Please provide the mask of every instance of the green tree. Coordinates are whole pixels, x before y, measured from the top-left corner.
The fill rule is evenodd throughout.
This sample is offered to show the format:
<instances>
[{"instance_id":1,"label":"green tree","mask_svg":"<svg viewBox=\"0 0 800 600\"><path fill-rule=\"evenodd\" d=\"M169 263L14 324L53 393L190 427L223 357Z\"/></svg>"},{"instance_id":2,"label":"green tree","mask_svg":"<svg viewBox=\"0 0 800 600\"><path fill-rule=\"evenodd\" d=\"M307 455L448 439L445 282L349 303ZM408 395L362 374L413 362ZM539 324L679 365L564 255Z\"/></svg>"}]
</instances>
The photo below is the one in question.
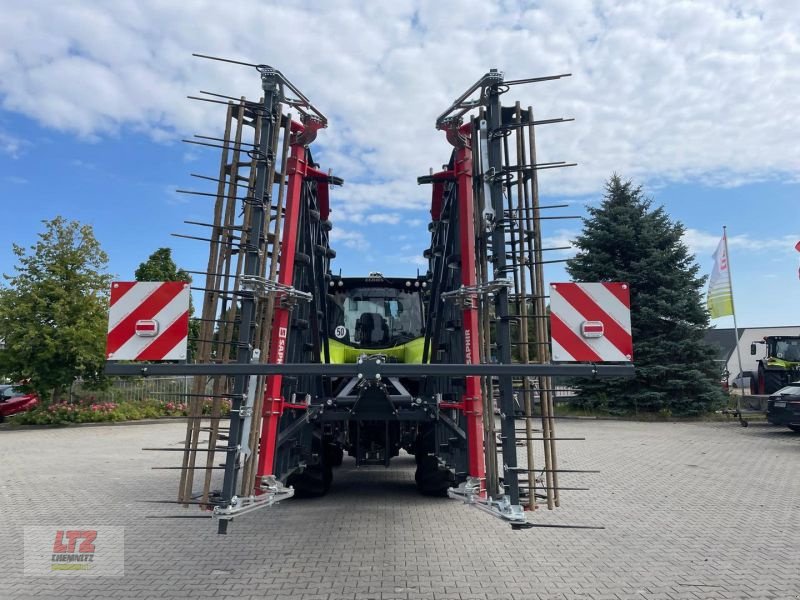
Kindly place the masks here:
<instances>
[{"instance_id":1,"label":"green tree","mask_svg":"<svg viewBox=\"0 0 800 600\"><path fill-rule=\"evenodd\" d=\"M159 248L149 256L147 260L141 263L134 273L136 281L151 281L155 282L174 281L182 281L191 283L192 279L190 275L184 270L178 268L172 257L172 252L170 248Z\"/></svg>"},{"instance_id":2,"label":"green tree","mask_svg":"<svg viewBox=\"0 0 800 600\"><path fill-rule=\"evenodd\" d=\"M159 248L149 256L147 260L141 263L134 273L136 281L152 281L159 282L174 281L193 282L190 274L183 269L178 268L172 257L172 250L168 248ZM193 303L190 297L190 305L189 340L187 356L187 361L191 363L196 355L197 345L197 338L199 334L199 320L191 318L194 312Z\"/></svg>"},{"instance_id":3,"label":"green tree","mask_svg":"<svg viewBox=\"0 0 800 600\"><path fill-rule=\"evenodd\" d=\"M37 243L28 250L15 244L12 249L18 260L14 275L2 274L7 284L0 289L0 336L5 340L5 349L0 355L0 372L15 381L30 380L29 387L35 389L43 399L50 397L54 403L78 376L89 384L101 385L107 323L108 292L112 278L105 271L109 259L94 236L92 227L59 217L44 222L45 228Z\"/></svg>"},{"instance_id":4,"label":"green tree","mask_svg":"<svg viewBox=\"0 0 800 600\"><path fill-rule=\"evenodd\" d=\"M685 229L681 223L672 221L662 207L652 208L652 201L644 196L641 188L615 175L607 182L605 198L599 207L589 207L581 235L574 241L579 253L567 262L567 271L574 281L622 281L630 284L632 328L636 374L634 379L582 381L576 403L588 407L605 409L613 413L636 412L660 412L664 414L687 415L702 414L717 407L723 398L713 351L702 339L710 321L703 302L704 277L698 277L699 268L682 240Z\"/></svg>"}]
</instances>

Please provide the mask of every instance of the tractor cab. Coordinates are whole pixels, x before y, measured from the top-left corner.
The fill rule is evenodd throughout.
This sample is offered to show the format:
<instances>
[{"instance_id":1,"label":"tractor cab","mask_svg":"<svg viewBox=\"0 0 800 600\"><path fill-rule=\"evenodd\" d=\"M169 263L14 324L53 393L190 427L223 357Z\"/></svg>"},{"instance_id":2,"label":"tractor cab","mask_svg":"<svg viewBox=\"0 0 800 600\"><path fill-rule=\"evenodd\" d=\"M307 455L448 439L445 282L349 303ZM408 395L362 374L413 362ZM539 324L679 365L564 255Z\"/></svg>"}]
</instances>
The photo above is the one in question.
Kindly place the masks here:
<instances>
[{"instance_id":1,"label":"tractor cab","mask_svg":"<svg viewBox=\"0 0 800 600\"><path fill-rule=\"evenodd\" d=\"M422 293L427 284L422 278L388 278L379 273L372 273L366 278L332 278L329 284L328 303L328 346L330 350L330 363L354 363L361 355L382 354L391 362L421 363L424 331L424 317Z\"/></svg>"}]
</instances>

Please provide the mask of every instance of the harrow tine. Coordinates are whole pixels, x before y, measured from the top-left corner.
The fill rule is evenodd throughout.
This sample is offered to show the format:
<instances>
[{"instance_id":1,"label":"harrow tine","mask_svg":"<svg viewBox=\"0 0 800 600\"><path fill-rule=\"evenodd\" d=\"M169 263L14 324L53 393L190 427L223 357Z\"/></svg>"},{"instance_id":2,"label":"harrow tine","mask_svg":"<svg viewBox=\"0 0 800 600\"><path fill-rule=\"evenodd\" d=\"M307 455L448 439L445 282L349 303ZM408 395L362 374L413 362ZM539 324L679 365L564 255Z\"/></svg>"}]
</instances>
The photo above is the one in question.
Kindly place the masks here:
<instances>
[{"instance_id":1,"label":"harrow tine","mask_svg":"<svg viewBox=\"0 0 800 600\"><path fill-rule=\"evenodd\" d=\"M151 470L185 470L183 469L190 470L213 470L224 469L224 467L204 467L200 466L186 467L178 466L180 467L151 467Z\"/></svg>"},{"instance_id":2,"label":"harrow tine","mask_svg":"<svg viewBox=\"0 0 800 600\"><path fill-rule=\"evenodd\" d=\"M205 502L194 500L136 500L137 503L144 503L167 504L182 504L191 505L214 506L223 506L224 504L209 501Z\"/></svg>"},{"instance_id":3,"label":"harrow tine","mask_svg":"<svg viewBox=\"0 0 800 600\"><path fill-rule=\"evenodd\" d=\"M145 518L150 519L213 519L213 515L146 515Z\"/></svg>"},{"instance_id":4,"label":"harrow tine","mask_svg":"<svg viewBox=\"0 0 800 600\"><path fill-rule=\"evenodd\" d=\"M216 447L214 448L146 448L142 448L142 451L172 451L187 452L185 451L194 452L223 452L227 453L236 452L238 448L224 447Z\"/></svg>"}]
</instances>

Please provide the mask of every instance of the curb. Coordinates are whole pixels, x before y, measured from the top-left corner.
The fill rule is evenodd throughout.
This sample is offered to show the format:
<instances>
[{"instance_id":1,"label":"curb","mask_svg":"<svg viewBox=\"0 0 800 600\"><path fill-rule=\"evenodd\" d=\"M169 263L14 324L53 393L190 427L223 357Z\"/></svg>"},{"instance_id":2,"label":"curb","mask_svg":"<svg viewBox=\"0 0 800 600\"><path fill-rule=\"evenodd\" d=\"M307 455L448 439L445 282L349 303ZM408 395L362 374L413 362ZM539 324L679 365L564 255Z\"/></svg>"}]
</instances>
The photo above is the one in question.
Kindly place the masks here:
<instances>
[{"instance_id":1,"label":"curb","mask_svg":"<svg viewBox=\"0 0 800 600\"><path fill-rule=\"evenodd\" d=\"M0 431L5 431L18 432L30 430L39 430L90 427L119 426L151 425L153 424L184 423L187 421L187 417L163 417L165 418L135 420L129 421L85 423L69 423L45 425L15 425L12 423L6 423L0 424Z\"/></svg>"}]
</instances>

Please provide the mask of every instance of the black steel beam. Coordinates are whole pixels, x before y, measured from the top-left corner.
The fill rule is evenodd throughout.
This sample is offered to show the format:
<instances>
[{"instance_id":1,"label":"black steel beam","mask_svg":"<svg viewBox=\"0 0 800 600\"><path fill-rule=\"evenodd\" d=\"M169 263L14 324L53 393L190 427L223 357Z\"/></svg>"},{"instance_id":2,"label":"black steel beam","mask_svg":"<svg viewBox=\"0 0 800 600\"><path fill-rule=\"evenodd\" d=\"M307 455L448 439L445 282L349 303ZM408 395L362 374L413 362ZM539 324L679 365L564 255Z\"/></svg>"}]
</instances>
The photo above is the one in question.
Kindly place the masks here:
<instances>
[{"instance_id":1,"label":"black steel beam","mask_svg":"<svg viewBox=\"0 0 800 600\"><path fill-rule=\"evenodd\" d=\"M361 375L367 378L373 378L379 374L383 377L401 376L406 377L442 376L462 377L470 375L505 376L560 376L589 378L634 377L635 371L632 364L497 364L493 363L479 364L425 364L391 363L378 364L371 361L363 364L334 364L312 363L276 364L245 364L239 363L217 364L213 363L197 364L144 364L107 362L105 371L107 375L128 376L220 375L325 375L332 377L349 377Z\"/></svg>"}]
</instances>

